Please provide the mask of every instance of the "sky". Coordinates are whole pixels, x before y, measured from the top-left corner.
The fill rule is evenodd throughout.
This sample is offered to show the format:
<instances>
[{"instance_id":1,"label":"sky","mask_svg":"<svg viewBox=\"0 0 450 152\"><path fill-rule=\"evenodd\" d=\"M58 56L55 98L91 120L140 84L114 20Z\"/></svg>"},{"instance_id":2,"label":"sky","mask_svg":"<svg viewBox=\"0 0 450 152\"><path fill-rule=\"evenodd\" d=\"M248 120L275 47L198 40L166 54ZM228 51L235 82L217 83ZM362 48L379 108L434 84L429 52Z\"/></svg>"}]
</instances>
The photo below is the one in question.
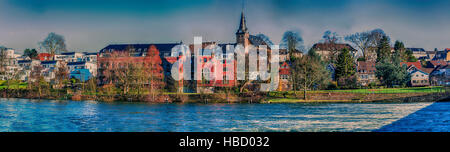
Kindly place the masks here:
<instances>
[{"instance_id":1,"label":"sky","mask_svg":"<svg viewBox=\"0 0 450 152\"><path fill-rule=\"evenodd\" d=\"M246 0L243 6L243 0L119 0L0 0L0 45L21 51L26 48L35 48L39 49L38 42L42 41L51 31L64 36L69 51L86 52L96 52L109 44L120 43L172 43L177 42L192 43L195 36L202 36L204 41L215 41L221 43L235 42L235 33L239 25L240 13L244 9L250 34L266 34L275 44L279 44L284 32L290 30L300 32L303 38L306 49L321 40L323 34L326 30L330 30L342 36L354 33L381 28L390 36L392 41L399 40L403 41L407 47L419 47L428 50L450 48L450 0L444 0Z\"/></svg>"}]
</instances>

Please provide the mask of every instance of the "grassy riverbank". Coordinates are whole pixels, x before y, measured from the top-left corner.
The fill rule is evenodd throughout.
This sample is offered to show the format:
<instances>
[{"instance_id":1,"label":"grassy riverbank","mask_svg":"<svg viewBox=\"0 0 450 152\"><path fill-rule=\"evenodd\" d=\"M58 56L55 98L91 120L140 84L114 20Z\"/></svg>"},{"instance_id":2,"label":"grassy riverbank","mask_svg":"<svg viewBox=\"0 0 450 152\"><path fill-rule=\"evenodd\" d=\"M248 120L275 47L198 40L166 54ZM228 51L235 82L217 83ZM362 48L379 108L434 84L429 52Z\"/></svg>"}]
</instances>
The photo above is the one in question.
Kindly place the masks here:
<instances>
[{"instance_id":1,"label":"grassy riverbank","mask_svg":"<svg viewBox=\"0 0 450 152\"><path fill-rule=\"evenodd\" d=\"M316 102L338 103L345 102L352 102L356 103L363 102L414 102L414 100L423 102L430 101L437 101L450 96L449 89L444 87L436 86L438 87L426 87L404 88L393 88L371 89L363 89L341 90L331 90L311 91L307 91L307 100L303 100L303 92L299 92L295 93L291 91L287 92L271 92L270 95L263 103L302 103L309 102L307 103Z\"/></svg>"},{"instance_id":2,"label":"grassy riverbank","mask_svg":"<svg viewBox=\"0 0 450 152\"><path fill-rule=\"evenodd\" d=\"M303 100L303 91L272 92L266 93L262 92L256 93L213 93L209 94L205 93L176 93L164 92L158 95L158 97L165 97L160 102L201 103L306 103L316 102L319 103L350 103L373 102L426 102L442 100L450 96L448 87L417 87L415 88L392 88L370 89L335 90L307 91L307 100ZM24 84L15 84L16 87L12 87L11 82L8 89L3 87L1 97L6 98L19 98L42 99L78 100L76 101L86 100L109 101L107 102L119 101L145 102L145 97L149 94L129 94L125 96L118 94L105 94L101 92L75 92L68 90L54 89L46 90L39 96L36 90L29 91ZM0 89L6 82L0 82Z\"/></svg>"}]
</instances>

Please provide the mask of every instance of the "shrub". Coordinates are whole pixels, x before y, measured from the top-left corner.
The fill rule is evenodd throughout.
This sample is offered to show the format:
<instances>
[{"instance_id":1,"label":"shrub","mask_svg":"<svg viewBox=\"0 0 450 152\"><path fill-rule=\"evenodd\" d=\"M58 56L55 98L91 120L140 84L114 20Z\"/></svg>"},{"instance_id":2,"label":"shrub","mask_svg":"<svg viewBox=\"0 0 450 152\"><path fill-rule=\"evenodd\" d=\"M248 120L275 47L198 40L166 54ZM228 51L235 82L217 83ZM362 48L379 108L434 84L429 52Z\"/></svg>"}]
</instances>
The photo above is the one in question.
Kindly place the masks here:
<instances>
[{"instance_id":1,"label":"shrub","mask_svg":"<svg viewBox=\"0 0 450 152\"><path fill-rule=\"evenodd\" d=\"M338 85L336 81L333 81L329 83L327 87L327 90L334 90L338 89Z\"/></svg>"},{"instance_id":2,"label":"shrub","mask_svg":"<svg viewBox=\"0 0 450 152\"><path fill-rule=\"evenodd\" d=\"M352 89L357 88L357 81L356 76L349 76L351 77L347 77L339 78L337 82L337 83L340 89Z\"/></svg>"}]
</instances>

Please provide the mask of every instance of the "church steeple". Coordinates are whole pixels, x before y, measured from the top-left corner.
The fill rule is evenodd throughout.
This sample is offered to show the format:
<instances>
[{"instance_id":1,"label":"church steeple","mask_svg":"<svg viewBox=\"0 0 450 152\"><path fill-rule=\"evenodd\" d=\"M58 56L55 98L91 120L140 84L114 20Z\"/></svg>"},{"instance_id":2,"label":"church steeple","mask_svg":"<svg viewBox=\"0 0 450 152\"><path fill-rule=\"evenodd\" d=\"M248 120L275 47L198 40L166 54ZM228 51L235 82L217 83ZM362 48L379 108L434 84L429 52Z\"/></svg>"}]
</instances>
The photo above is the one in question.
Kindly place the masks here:
<instances>
[{"instance_id":1,"label":"church steeple","mask_svg":"<svg viewBox=\"0 0 450 152\"><path fill-rule=\"evenodd\" d=\"M247 47L249 44L249 34L248 29L246 25L246 21L244 11L242 11L241 16L239 28L236 33L236 43L239 44L244 45L242 46Z\"/></svg>"},{"instance_id":2,"label":"church steeple","mask_svg":"<svg viewBox=\"0 0 450 152\"><path fill-rule=\"evenodd\" d=\"M237 32L235 33L237 34L241 34L248 33L248 30L246 25L246 21L244 13L244 11L242 11L241 16L241 18L239 28Z\"/></svg>"}]
</instances>

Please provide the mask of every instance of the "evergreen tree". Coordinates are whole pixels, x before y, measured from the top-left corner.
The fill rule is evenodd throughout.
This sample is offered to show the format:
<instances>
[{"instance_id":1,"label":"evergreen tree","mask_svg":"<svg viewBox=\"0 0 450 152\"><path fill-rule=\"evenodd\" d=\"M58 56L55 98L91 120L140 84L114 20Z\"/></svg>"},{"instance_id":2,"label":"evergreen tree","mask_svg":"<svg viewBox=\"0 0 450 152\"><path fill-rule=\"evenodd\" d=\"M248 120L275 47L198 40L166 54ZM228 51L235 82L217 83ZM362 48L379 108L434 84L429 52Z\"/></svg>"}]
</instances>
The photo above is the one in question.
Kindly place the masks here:
<instances>
[{"instance_id":1,"label":"evergreen tree","mask_svg":"<svg viewBox=\"0 0 450 152\"><path fill-rule=\"evenodd\" d=\"M308 52L308 54L307 55L313 59L314 59L321 62L322 64L321 56L317 53L315 49L311 48Z\"/></svg>"},{"instance_id":2,"label":"evergreen tree","mask_svg":"<svg viewBox=\"0 0 450 152\"><path fill-rule=\"evenodd\" d=\"M350 52L347 48L344 48L338 56L337 62L336 65L336 78L338 79L342 78L346 78L350 77L354 75L356 71L356 66L355 68L354 60Z\"/></svg>"},{"instance_id":3,"label":"evergreen tree","mask_svg":"<svg viewBox=\"0 0 450 152\"><path fill-rule=\"evenodd\" d=\"M413 52L409 49L408 48L405 52L405 57L406 55L405 59L406 57L406 62L417 62L418 60L413 54Z\"/></svg>"},{"instance_id":4,"label":"evergreen tree","mask_svg":"<svg viewBox=\"0 0 450 152\"><path fill-rule=\"evenodd\" d=\"M406 67L401 66L400 64L405 58L405 53L402 52L406 49L404 49L404 44L401 42L397 41L394 46L395 50L395 51L391 56L384 54L382 54L387 56L381 56L381 59L378 59L378 61L376 65L376 72L375 74L382 84L388 87L401 86L405 86L410 79L410 77L407 71L406 72ZM389 46L389 44L384 41L379 45L385 45ZM381 48L385 48L382 46L378 47Z\"/></svg>"},{"instance_id":5,"label":"evergreen tree","mask_svg":"<svg viewBox=\"0 0 450 152\"><path fill-rule=\"evenodd\" d=\"M377 63L382 62L386 62L384 61L390 60L391 50L390 44L389 42L389 38L387 36L383 36L376 52L377 54Z\"/></svg>"},{"instance_id":6,"label":"evergreen tree","mask_svg":"<svg viewBox=\"0 0 450 152\"><path fill-rule=\"evenodd\" d=\"M407 53L406 55L406 50L403 42L401 42L397 40L394 45L394 49L396 54L398 55L400 60L403 62L407 62L408 58Z\"/></svg>"},{"instance_id":7,"label":"evergreen tree","mask_svg":"<svg viewBox=\"0 0 450 152\"><path fill-rule=\"evenodd\" d=\"M24 50L24 54L23 55L30 58L31 59L35 58L39 55L38 54L36 49L28 49L28 48Z\"/></svg>"}]
</instances>

